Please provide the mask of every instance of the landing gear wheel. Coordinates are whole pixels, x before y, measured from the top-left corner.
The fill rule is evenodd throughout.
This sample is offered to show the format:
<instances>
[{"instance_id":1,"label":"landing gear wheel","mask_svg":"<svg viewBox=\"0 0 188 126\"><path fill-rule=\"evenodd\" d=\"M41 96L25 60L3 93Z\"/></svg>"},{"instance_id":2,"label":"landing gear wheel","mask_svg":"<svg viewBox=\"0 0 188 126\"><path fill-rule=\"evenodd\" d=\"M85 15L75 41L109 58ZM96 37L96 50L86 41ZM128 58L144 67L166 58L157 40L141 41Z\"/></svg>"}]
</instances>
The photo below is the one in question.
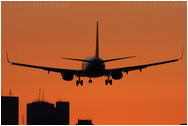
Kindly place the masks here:
<instances>
[{"instance_id":1,"label":"landing gear wheel","mask_svg":"<svg viewBox=\"0 0 188 126\"><path fill-rule=\"evenodd\" d=\"M105 85L108 85L108 80L105 80Z\"/></svg>"},{"instance_id":2,"label":"landing gear wheel","mask_svg":"<svg viewBox=\"0 0 188 126\"><path fill-rule=\"evenodd\" d=\"M78 79L76 82L76 86L80 85L79 84Z\"/></svg>"},{"instance_id":3,"label":"landing gear wheel","mask_svg":"<svg viewBox=\"0 0 188 126\"><path fill-rule=\"evenodd\" d=\"M112 85L112 79L109 80L110 85Z\"/></svg>"},{"instance_id":4,"label":"landing gear wheel","mask_svg":"<svg viewBox=\"0 0 188 126\"><path fill-rule=\"evenodd\" d=\"M81 86L83 86L83 80L80 81Z\"/></svg>"}]
</instances>

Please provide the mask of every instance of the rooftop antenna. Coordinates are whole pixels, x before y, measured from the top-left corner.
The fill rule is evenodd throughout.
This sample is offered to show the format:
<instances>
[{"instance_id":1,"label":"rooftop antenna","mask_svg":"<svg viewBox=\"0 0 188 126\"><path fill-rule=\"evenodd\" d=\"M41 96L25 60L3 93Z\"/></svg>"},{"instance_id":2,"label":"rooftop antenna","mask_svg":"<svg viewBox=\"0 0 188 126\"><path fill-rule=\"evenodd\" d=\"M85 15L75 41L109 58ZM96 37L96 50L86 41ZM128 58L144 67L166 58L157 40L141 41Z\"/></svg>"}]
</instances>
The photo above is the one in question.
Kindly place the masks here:
<instances>
[{"instance_id":1,"label":"rooftop antenna","mask_svg":"<svg viewBox=\"0 0 188 126\"><path fill-rule=\"evenodd\" d=\"M41 89L39 89L39 101L40 101Z\"/></svg>"},{"instance_id":2,"label":"rooftop antenna","mask_svg":"<svg viewBox=\"0 0 188 126\"><path fill-rule=\"evenodd\" d=\"M43 89L42 99L44 102L44 91Z\"/></svg>"},{"instance_id":3,"label":"rooftop antenna","mask_svg":"<svg viewBox=\"0 0 188 126\"><path fill-rule=\"evenodd\" d=\"M10 94L8 95L12 96L11 89L10 90Z\"/></svg>"}]
</instances>

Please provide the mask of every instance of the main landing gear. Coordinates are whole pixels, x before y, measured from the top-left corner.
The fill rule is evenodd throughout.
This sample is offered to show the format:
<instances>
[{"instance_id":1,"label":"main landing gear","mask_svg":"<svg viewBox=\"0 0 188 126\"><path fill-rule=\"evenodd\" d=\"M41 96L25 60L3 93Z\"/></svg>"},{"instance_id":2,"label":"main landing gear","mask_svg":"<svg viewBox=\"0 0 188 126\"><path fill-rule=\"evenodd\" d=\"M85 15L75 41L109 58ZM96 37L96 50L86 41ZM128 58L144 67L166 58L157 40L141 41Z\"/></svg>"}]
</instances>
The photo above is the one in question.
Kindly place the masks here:
<instances>
[{"instance_id":1,"label":"main landing gear","mask_svg":"<svg viewBox=\"0 0 188 126\"><path fill-rule=\"evenodd\" d=\"M83 80L80 80L80 76L78 76L78 80L76 81L76 85L77 87L80 83L81 86L83 86ZM90 83L92 83L91 76L89 82Z\"/></svg>"},{"instance_id":2,"label":"main landing gear","mask_svg":"<svg viewBox=\"0 0 188 126\"><path fill-rule=\"evenodd\" d=\"M83 80L80 80L80 76L79 75L77 82L76 80L76 85L77 87L80 83L81 86L83 86Z\"/></svg>"},{"instance_id":3,"label":"main landing gear","mask_svg":"<svg viewBox=\"0 0 188 126\"><path fill-rule=\"evenodd\" d=\"M105 81L105 84L108 85L108 82L111 86L112 84L112 79L109 79L109 74L108 77Z\"/></svg>"}]
</instances>

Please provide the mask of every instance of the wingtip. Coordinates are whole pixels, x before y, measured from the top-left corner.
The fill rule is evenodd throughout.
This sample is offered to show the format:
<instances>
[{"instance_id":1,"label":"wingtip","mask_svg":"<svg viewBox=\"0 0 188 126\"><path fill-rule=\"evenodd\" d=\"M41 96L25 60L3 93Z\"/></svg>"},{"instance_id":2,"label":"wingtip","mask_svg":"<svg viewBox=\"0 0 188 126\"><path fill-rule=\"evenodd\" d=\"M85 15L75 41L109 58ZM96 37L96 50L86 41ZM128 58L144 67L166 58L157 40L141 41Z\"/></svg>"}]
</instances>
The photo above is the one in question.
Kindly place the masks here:
<instances>
[{"instance_id":1,"label":"wingtip","mask_svg":"<svg viewBox=\"0 0 188 126\"><path fill-rule=\"evenodd\" d=\"M181 60L183 58L184 48L183 46L182 54L180 58L178 59Z\"/></svg>"},{"instance_id":2,"label":"wingtip","mask_svg":"<svg viewBox=\"0 0 188 126\"><path fill-rule=\"evenodd\" d=\"M8 63L13 63L9 61L7 49L6 51L6 55Z\"/></svg>"}]
</instances>

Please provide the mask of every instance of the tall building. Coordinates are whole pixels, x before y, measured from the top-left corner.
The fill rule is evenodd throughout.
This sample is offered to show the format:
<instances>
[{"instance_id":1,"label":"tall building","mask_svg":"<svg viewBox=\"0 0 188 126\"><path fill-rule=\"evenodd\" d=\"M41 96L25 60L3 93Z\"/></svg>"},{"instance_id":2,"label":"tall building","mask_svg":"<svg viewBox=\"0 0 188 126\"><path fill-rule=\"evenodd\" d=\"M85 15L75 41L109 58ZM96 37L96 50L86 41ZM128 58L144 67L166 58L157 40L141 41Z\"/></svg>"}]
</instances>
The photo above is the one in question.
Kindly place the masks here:
<instances>
[{"instance_id":1,"label":"tall building","mask_svg":"<svg viewBox=\"0 0 188 126\"><path fill-rule=\"evenodd\" d=\"M82 120L78 119L78 123L75 125L95 125L93 124L92 124L92 120Z\"/></svg>"},{"instance_id":2,"label":"tall building","mask_svg":"<svg viewBox=\"0 0 188 126\"><path fill-rule=\"evenodd\" d=\"M56 102L56 124L59 125L69 125L69 102Z\"/></svg>"},{"instance_id":3,"label":"tall building","mask_svg":"<svg viewBox=\"0 0 188 126\"><path fill-rule=\"evenodd\" d=\"M54 105L47 102L43 102L43 101L41 102L34 102L27 104L27 124L30 125L52 125L54 124L55 114L54 109L55 111Z\"/></svg>"},{"instance_id":4,"label":"tall building","mask_svg":"<svg viewBox=\"0 0 188 126\"><path fill-rule=\"evenodd\" d=\"M10 96L1 96L1 125L18 125L19 121L19 99L18 97Z\"/></svg>"},{"instance_id":5,"label":"tall building","mask_svg":"<svg viewBox=\"0 0 188 126\"><path fill-rule=\"evenodd\" d=\"M34 102L27 104L27 124L30 125L63 125L69 125L69 102L56 102L56 108L53 106L55 105L47 102L41 101L38 102Z\"/></svg>"}]
</instances>

